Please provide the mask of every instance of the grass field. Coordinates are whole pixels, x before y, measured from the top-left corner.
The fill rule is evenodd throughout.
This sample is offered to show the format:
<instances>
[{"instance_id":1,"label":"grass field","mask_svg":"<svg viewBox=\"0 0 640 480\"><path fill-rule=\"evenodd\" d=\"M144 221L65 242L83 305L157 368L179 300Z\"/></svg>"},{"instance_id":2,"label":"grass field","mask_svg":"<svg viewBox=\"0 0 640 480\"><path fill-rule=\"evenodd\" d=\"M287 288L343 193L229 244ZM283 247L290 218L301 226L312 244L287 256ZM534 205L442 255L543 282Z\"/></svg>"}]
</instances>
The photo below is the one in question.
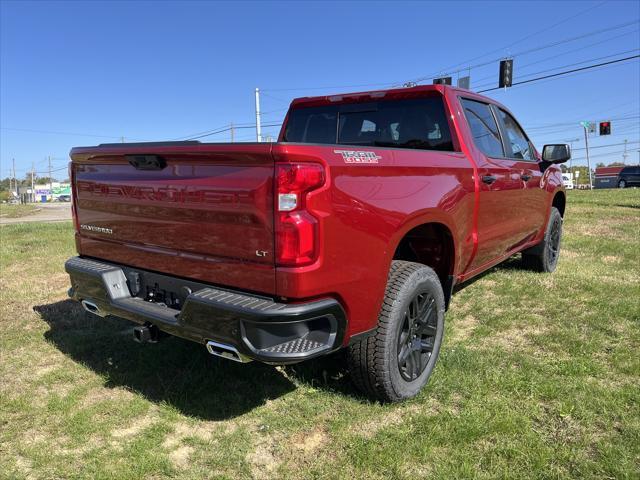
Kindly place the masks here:
<instances>
[{"instance_id":1,"label":"grass field","mask_svg":"<svg viewBox=\"0 0 640 480\"><path fill-rule=\"evenodd\" d=\"M39 209L33 204L0 204L0 217L9 218L17 218L26 216L35 213Z\"/></svg>"},{"instance_id":2,"label":"grass field","mask_svg":"<svg viewBox=\"0 0 640 480\"><path fill-rule=\"evenodd\" d=\"M70 223L9 225L2 228L0 311L0 478L158 479L163 478L352 478L391 479L516 478L640 478L640 190L570 192L559 268L552 276L519 270L516 257L456 293L447 316L443 351L431 381L419 398L397 406L370 403L353 391L339 356L284 369L254 363L242 365L210 357L202 346L171 337L156 345L138 345L131 340L131 324L117 320L86 319L78 306L66 300L67 279L62 262L74 253Z\"/></svg>"}]
</instances>

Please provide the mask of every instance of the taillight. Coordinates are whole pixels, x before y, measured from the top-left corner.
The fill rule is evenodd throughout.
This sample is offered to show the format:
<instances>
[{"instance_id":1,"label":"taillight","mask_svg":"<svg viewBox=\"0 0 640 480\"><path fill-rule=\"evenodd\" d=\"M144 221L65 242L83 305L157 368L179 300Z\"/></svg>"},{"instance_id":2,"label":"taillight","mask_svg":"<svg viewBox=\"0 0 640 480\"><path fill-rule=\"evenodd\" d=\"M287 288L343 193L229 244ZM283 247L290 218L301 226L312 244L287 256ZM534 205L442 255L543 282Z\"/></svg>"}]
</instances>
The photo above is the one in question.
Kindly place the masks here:
<instances>
[{"instance_id":1,"label":"taillight","mask_svg":"<svg viewBox=\"0 0 640 480\"><path fill-rule=\"evenodd\" d=\"M76 232L80 232L79 223L77 213L76 183L75 176L75 172L73 166L73 162L69 162L68 169L69 177L71 184L71 192L70 190L71 198L71 207L72 217Z\"/></svg>"},{"instance_id":2,"label":"taillight","mask_svg":"<svg viewBox=\"0 0 640 480\"><path fill-rule=\"evenodd\" d=\"M288 163L286 164L276 164L276 214L276 256L277 264L283 266L301 266L309 264L316 260L318 252L318 221L307 208L306 201L309 192L322 186L324 182L324 170L321 165L310 163Z\"/></svg>"}]
</instances>

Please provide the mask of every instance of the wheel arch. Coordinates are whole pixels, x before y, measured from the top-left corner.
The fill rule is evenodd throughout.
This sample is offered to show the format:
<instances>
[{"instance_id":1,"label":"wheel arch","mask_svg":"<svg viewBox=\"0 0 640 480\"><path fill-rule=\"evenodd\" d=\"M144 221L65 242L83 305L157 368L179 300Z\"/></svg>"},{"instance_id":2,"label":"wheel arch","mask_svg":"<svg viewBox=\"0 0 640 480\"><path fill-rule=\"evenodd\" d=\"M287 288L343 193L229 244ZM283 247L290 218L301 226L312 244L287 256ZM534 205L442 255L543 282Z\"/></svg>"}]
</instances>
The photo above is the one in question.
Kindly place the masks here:
<instances>
[{"instance_id":1,"label":"wheel arch","mask_svg":"<svg viewBox=\"0 0 640 480\"><path fill-rule=\"evenodd\" d=\"M553 198L551 206L557 208L560 213L561 217L565 217L564 216L566 204L566 195L564 191L560 190L555 193Z\"/></svg>"},{"instance_id":2,"label":"wheel arch","mask_svg":"<svg viewBox=\"0 0 640 480\"><path fill-rule=\"evenodd\" d=\"M447 224L434 219L411 225L406 228L396 241L393 256L390 260L404 260L423 264L433 269L439 278L442 285L447 306L450 298L453 286L457 252L455 238L451 229Z\"/></svg>"}]
</instances>

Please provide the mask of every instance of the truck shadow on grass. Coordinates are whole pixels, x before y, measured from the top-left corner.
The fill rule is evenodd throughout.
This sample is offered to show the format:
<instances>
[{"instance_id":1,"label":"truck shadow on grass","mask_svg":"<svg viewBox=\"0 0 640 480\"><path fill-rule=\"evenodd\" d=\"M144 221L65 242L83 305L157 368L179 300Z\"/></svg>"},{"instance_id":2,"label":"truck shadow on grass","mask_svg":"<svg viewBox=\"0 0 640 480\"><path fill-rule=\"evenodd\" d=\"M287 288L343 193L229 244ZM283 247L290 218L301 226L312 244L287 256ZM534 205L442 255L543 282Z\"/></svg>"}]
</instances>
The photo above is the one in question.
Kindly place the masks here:
<instances>
[{"instance_id":1,"label":"truck shadow on grass","mask_svg":"<svg viewBox=\"0 0 640 480\"><path fill-rule=\"evenodd\" d=\"M282 369L256 362L241 364L212 357L203 346L168 335L156 344L138 344L132 340L133 323L114 317L104 319L87 313L71 299L50 304L37 306L33 308L50 327L44 336L66 355L102 376L106 388L124 387L140 394L154 402L166 402L186 415L208 420L220 420L233 418L295 390L298 383L350 395L357 395L351 386L339 354Z\"/></svg>"}]
</instances>

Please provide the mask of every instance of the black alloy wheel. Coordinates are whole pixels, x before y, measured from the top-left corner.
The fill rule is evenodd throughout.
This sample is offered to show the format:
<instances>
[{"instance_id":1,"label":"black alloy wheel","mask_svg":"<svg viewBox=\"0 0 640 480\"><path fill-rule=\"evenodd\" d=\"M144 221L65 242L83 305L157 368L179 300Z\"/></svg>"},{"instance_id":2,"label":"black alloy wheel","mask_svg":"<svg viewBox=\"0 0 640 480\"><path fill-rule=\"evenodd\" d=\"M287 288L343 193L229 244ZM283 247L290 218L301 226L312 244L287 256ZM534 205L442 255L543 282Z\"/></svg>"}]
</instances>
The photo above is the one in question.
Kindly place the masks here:
<instances>
[{"instance_id":1,"label":"black alloy wheel","mask_svg":"<svg viewBox=\"0 0 640 480\"><path fill-rule=\"evenodd\" d=\"M562 216L556 207L552 207L544 238L539 244L522 252L523 267L536 271L549 273L555 271L560 256L562 232L563 220Z\"/></svg>"},{"instance_id":2,"label":"black alloy wheel","mask_svg":"<svg viewBox=\"0 0 640 480\"><path fill-rule=\"evenodd\" d=\"M396 402L415 397L427 383L436 364L443 338L445 305L444 295L440 279L434 270L422 264L394 259L391 265L384 298L375 331L367 337L350 345L348 358L351 377L357 387L373 399L385 402Z\"/></svg>"},{"instance_id":3,"label":"black alloy wheel","mask_svg":"<svg viewBox=\"0 0 640 480\"><path fill-rule=\"evenodd\" d=\"M437 311L434 297L426 292L418 294L413 298L404 314L403 324L399 332L397 349L398 367L403 379L410 382L418 378L426 368L430 360L434 347L437 330Z\"/></svg>"},{"instance_id":4,"label":"black alloy wheel","mask_svg":"<svg viewBox=\"0 0 640 480\"><path fill-rule=\"evenodd\" d=\"M562 218L558 216L553 219L550 231L549 240L547 244L548 252L548 258L549 264L553 266L554 270L557 264L559 256L560 250L560 246L562 227Z\"/></svg>"}]
</instances>

